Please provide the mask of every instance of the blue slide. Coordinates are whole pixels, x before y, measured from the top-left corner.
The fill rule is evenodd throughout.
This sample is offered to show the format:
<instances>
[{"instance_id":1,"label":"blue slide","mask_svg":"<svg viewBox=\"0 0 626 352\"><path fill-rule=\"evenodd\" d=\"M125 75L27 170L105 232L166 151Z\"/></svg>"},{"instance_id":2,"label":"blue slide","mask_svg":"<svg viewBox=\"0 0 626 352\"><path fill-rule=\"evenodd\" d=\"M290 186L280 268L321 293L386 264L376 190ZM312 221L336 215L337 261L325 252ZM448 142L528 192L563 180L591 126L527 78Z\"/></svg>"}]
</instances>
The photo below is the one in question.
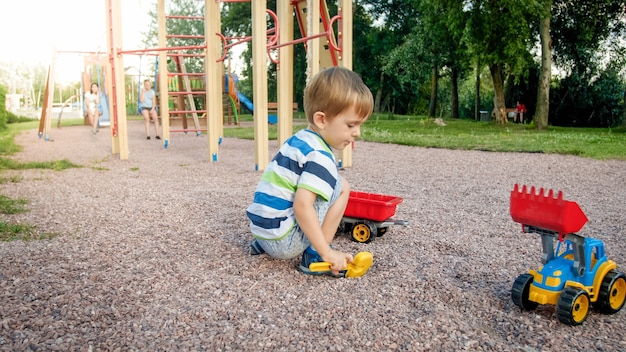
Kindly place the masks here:
<instances>
[{"instance_id":1,"label":"blue slide","mask_svg":"<svg viewBox=\"0 0 626 352\"><path fill-rule=\"evenodd\" d=\"M241 93L237 91L237 96L240 102L249 110L254 114L254 106L252 102L244 95ZM268 115L268 123L272 124L276 124L277 122L277 115Z\"/></svg>"},{"instance_id":2,"label":"blue slide","mask_svg":"<svg viewBox=\"0 0 626 352\"><path fill-rule=\"evenodd\" d=\"M244 95L238 91L237 92L237 97L242 104L249 110L254 114L254 106L252 102Z\"/></svg>"},{"instance_id":3,"label":"blue slide","mask_svg":"<svg viewBox=\"0 0 626 352\"><path fill-rule=\"evenodd\" d=\"M101 92L100 95L100 105L99 107L102 114L99 118L99 126L109 126L111 125L111 121L109 109L109 104L108 97L105 93Z\"/></svg>"}]
</instances>

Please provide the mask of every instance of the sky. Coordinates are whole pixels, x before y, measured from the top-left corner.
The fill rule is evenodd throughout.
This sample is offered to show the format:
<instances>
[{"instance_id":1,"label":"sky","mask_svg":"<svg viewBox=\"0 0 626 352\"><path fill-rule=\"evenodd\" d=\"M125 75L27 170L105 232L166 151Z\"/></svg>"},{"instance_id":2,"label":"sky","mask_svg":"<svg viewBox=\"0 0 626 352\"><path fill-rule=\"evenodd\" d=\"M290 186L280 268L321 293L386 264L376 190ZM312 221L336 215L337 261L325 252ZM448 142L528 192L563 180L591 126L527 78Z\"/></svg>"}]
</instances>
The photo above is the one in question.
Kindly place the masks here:
<instances>
[{"instance_id":1,"label":"sky","mask_svg":"<svg viewBox=\"0 0 626 352\"><path fill-rule=\"evenodd\" d=\"M0 7L0 62L8 62L50 65L52 61L54 48L60 51L74 51L107 52L105 0L2 0ZM121 0L122 49L127 50L143 48L141 42L151 23L148 13L150 9L156 9L157 0ZM84 67L83 57L79 54L60 53L56 60L56 79L60 82L77 82ZM136 55L124 56L124 66L138 65L139 59Z\"/></svg>"}]
</instances>

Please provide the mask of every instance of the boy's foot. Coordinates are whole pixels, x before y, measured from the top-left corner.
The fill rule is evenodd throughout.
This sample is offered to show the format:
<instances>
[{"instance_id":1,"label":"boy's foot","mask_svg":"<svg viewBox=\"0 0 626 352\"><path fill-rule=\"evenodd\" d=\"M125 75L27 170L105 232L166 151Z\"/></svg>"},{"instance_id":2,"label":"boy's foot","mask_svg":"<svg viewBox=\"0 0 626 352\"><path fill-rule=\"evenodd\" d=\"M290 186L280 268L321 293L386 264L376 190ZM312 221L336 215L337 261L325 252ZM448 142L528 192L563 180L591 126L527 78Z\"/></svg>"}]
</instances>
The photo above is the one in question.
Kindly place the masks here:
<instances>
[{"instance_id":1,"label":"boy's foot","mask_svg":"<svg viewBox=\"0 0 626 352\"><path fill-rule=\"evenodd\" d=\"M155 138L158 140L162 139L160 137L160 136L157 135Z\"/></svg>"},{"instance_id":2,"label":"boy's foot","mask_svg":"<svg viewBox=\"0 0 626 352\"><path fill-rule=\"evenodd\" d=\"M147 135L146 140L150 140L150 136L148 136Z\"/></svg>"},{"instance_id":3,"label":"boy's foot","mask_svg":"<svg viewBox=\"0 0 626 352\"><path fill-rule=\"evenodd\" d=\"M260 245L259 243L256 239L252 241L250 245L250 254L253 255L259 255L265 253L265 251Z\"/></svg>"},{"instance_id":4,"label":"boy's foot","mask_svg":"<svg viewBox=\"0 0 626 352\"><path fill-rule=\"evenodd\" d=\"M333 274L331 270L323 271L312 271L309 266L313 263L323 262L321 257L310 245L303 253L301 263L297 269L301 272L310 275L329 275L335 277L345 277L345 271L341 271L338 275Z\"/></svg>"}]
</instances>

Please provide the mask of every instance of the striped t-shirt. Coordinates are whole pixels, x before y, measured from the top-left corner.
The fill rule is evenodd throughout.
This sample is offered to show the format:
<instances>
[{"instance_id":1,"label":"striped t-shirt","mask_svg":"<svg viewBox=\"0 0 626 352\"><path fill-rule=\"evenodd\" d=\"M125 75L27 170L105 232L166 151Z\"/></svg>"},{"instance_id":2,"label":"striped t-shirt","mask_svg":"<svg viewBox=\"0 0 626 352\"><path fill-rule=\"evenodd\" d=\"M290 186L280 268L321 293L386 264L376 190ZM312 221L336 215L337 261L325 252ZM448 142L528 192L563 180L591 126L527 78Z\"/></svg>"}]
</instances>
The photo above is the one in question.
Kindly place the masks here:
<instances>
[{"instance_id":1,"label":"striped t-shirt","mask_svg":"<svg viewBox=\"0 0 626 352\"><path fill-rule=\"evenodd\" d=\"M250 228L254 237L269 240L278 240L290 233L296 223L293 207L294 196L298 188L304 188L314 193L320 198L326 201L330 201L339 176L333 152L329 146L320 135L307 129L298 132L287 140L281 147L264 172L254 194L254 201L247 209L247 215L251 221Z\"/></svg>"}]
</instances>

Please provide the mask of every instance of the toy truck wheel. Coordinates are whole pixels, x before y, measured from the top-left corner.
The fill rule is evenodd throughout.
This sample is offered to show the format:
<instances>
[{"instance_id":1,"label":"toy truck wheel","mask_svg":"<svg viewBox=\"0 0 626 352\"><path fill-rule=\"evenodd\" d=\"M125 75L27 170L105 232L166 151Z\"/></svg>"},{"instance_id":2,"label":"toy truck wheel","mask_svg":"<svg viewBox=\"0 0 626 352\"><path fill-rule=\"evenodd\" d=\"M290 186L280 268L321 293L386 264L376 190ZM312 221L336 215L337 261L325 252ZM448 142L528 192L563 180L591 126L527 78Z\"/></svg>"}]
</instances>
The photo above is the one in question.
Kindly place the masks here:
<instances>
[{"instance_id":1,"label":"toy truck wheel","mask_svg":"<svg viewBox=\"0 0 626 352\"><path fill-rule=\"evenodd\" d=\"M534 278L531 274L522 274L517 278L513 284L511 292L511 297L514 304L521 308L525 310L531 310L535 309L538 305L538 303L529 300L529 290Z\"/></svg>"},{"instance_id":2,"label":"toy truck wheel","mask_svg":"<svg viewBox=\"0 0 626 352\"><path fill-rule=\"evenodd\" d=\"M614 314L621 310L624 305L626 297L626 275L612 270L605 276L602 282L596 304L596 308L601 312L607 314Z\"/></svg>"},{"instance_id":3,"label":"toy truck wheel","mask_svg":"<svg viewBox=\"0 0 626 352\"><path fill-rule=\"evenodd\" d=\"M352 235L352 239L357 242L364 243L368 243L372 241L376 238L376 226L369 222L365 221L366 222L359 222L355 223L351 231Z\"/></svg>"},{"instance_id":4,"label":"toy truck wheel","mask_svg":"<svg viewBox=\"0 0 626 352\"><path fill-rule=\"evenodd\" d=\"M590 307L590 300L587 291L574 287L566 287L561 293L558 300L556 308L556 313L559 320L563 323L569 325L580 325L585 321L588 315Z\"/></svg>"}]
</instances>

